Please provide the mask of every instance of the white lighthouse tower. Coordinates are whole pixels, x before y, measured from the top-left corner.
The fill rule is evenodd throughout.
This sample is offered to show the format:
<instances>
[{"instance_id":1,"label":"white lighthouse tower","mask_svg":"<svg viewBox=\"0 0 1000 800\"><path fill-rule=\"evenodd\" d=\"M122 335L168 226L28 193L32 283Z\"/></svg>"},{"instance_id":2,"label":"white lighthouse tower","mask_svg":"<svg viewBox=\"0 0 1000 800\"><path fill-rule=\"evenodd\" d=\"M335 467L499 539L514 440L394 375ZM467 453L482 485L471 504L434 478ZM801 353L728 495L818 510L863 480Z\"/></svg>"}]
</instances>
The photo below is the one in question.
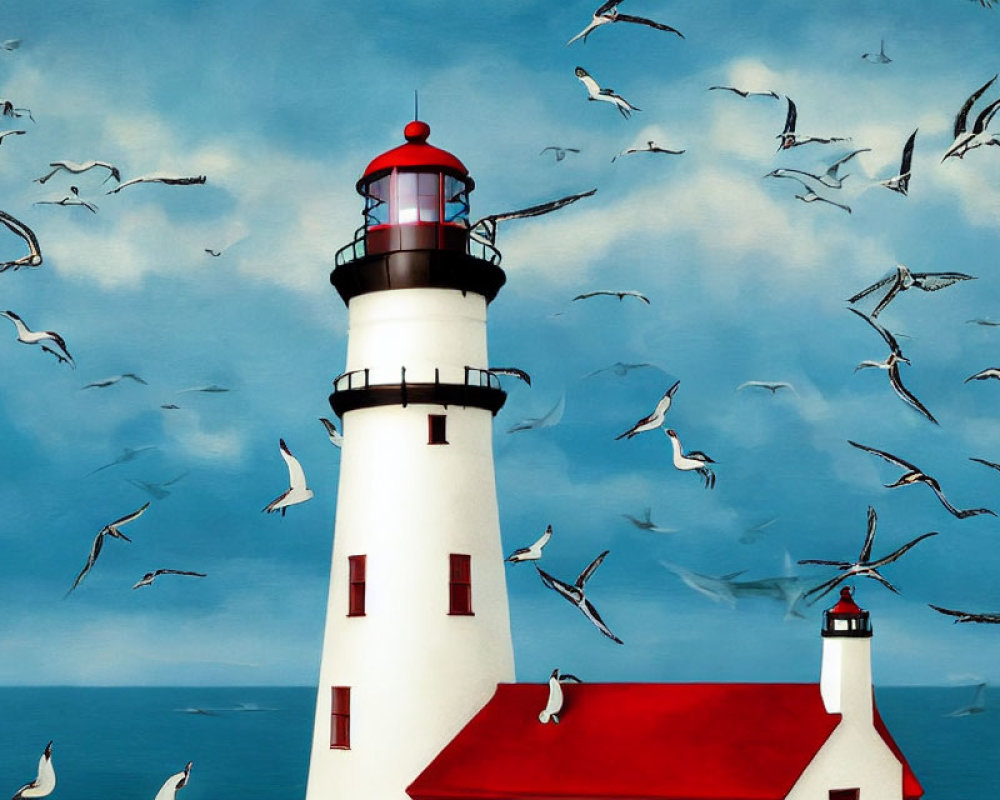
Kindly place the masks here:
<instances>
[{"instance_id":1,"label":"white lighthouse tower","mask_svg":"<svg viewBox=\"0 0 1000 800\"><path fill-rule=\"evenodd\" d=\"M335 381L330 403L342 420L343 436L328 606L306 798L312 800L406 800L405 787L489 699L499 683L514 681L514 666L492 456L492 419L507 397L487 367L486 308L506 280L496 252L482 246L470 252L468 195L475 185L459 158L427 143L430 128L415 120L404 127L406 143L373 159L356 185L365 200L364 221L353 242L338 253L331 281L349 309L347 368Z\"/></svg>"}]
</instances>

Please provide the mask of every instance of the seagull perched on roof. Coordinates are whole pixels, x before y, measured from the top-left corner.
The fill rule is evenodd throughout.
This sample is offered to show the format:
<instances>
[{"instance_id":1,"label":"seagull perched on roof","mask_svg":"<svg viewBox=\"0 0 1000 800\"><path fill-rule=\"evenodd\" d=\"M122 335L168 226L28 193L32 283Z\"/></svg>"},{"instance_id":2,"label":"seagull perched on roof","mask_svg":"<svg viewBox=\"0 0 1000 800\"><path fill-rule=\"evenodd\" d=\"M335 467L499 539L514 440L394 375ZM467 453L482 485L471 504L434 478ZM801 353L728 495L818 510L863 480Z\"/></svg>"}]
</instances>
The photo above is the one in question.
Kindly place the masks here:
<instances>
[{"instance_id":1,"label":"seagull perched on roof","mask_svg":"<svg viewBox=\"0 0 1000 800\"><path fill-rule=\"evenodd\" d=\"M0 211L0 222L16 235L23 239L29 248L29 254L15 260L0 262L0 273L12 268L16 270L23 266L34 267L40 266L43 260L38 241L33 231L26 225L3 211Z\"/></svg>"},{"instance_id":2,"label":"seagull perched on roof","mask_svg":"<svg viewBox=\"0 0 1000 800\"><path fill-rule=\"evenodd\" d=\"M584 68L577 66L574 73L584 85L588 92L588 101L601 101L610 103L616 107L624 118L628 119L633 111L640 111L641 109L633 105L609 88L602 88L589 74Z\"/></svg>"},{"instance_id":3,"label":"seagull perched on roof","mask_svg":"<svg viewBox=\"0 0 1000 800\"><path fill-rule=\"evenodd\" d=\"M156 577L166 574L200 577L206 577L206 573L168 569L158 569L152 572L148 572L131 588L136 589L145 586L152 585Z\"/></svg>"},{"instance_id":4,"label":"seagull perched on roof","mask_svg":"<svg viewBox=\"0 0 1000 800\"><path fill-rule=\"evenodd\" d=\"M548 682L549 692L545 708L539 714L539 721L544 724L550 721L557 724L560 722L559 715L563 707L564 697L561 685L564 682L570 682L581 683L580 679L570 674L560 674L557 667L551 674Z\"/></svg>"},{"instance_id":5,"label":"seagull perched on roof","mask_svg":"<svg viewBox=\"0 0 1000 800\"><path fill-rule=\"evenodd\" d=\"M323 425L332 444L339 448L343 446L343 436L337 429L335 425L330 419L320 417L319 420Z\"/></svg>"},{"instance_id":6,"label":"seagull perched on roof","mask_svg":"<svg viewBox=\"0 0 1000 800\"><path fill-rule=\"evenodd\" d=\"M49 166L54 169L33 181L43 184L60 171L65 171L74 174L81 174L95 168L100 168L108 170L108 174L104 182L112 178L117 182L121 181L120 171L116 166L106 161L92 160L84 162L77 162L66 160L50 162Z\"/></svg>"},{"instance_id":7,"label":"seagull perched on roof","mask_svg":"<svg viewBox=\"0 0 1000 800\"><path fill-rule=\"evenodd\" d=\"M107 192L107 194L112 194L117 193L129 186L141 183L161 183L167 185L196 185L205 184L207 179L205 175L193 176L177 176L161 175L155 174L134 178L124 182Z\"/></svg>"},{"instance_id":8,"label":"seagull perched on roof","mask_svg":"<svg viewBox=\"0 0 1000 800\"><path fill-rule=\"evenodd\" d=\"M289 472L289 488L270 503L262 510L267 513L278 511L284 516L288 506L305 502L314 496L312 491L307 487L305 474L299 462L289 451L283 439L279 439L279 449L282 457L285 461Z\"/></svg>"},{"instance_id":9,"label":"seagull perched on roof","mask_svg":"<svg viewBox=\"0 0 1000 800\"><path fill-rule=\"evenodd\" d=\"M942 158L942 162L951 157L962 159L969 150L988 144L997 144L1000 140L988 132L987 128L996 112L1000 107L1000 99L996 100L984 107L975 120L971 131L968 130L968 115L972 107L993 83L998 75L994 75L991 79L969 96L956 116L954 124L954 141Z\"/></svg>"},{"instance_id":10,"label":"seagull perched on roof","mask_svg":"<svg viewBox=\"0 0 1000 800\"><path fill-rule=\"evenodd\" d=\"M819 137L796 134L797 108L792 99L786 96L788 106L784 128L781 134L776 136L780 141L778 150L782 150L811 143L819 143L826 144L841 141L849 141L851 137Z\"/></svg>"},{"instance_id":11,"label":"seagull perched on roof","mask_svg":"<svg viewBox=\"0 0 1000 800\"><path fill-rule=\"evenodd\" d=\"M191 767L193 762L189 761L181 772L175 774L169 777L162 786L153 800L175 800L177 791L183 788L187 785L189 779Z\"/></svg>"},{"instance_id":12,"label":"seagull perched on roof","mask_svg":"<svg viewBox=\"0 0 1000 800\"><path fill-rule=\"evenodd\" d=\"M35 798L46 797L54 790L56 783L56 775L51 761L52 749L52 741L48 742L38 762L37 776L33 781L21 787L15 794L12 800L21 800L21 798Z\"/></svg>"},{"instance_id":13,"label":"seagull perched on roof","mask_svg":"<svg viewBox=\"0 0 1000 800\"><path fill-rule=\"evenodd\" d=\"M563 161L567 153L580 153L579 149L570 147L548 146L540 151L539 155L542 155L548 151L554 151L555 161Z\"/></svg>"},{"instance_id":14,"label":"seagull perched on roof","mask_svg":"<svg viewBox=\"0 0 1000 800\"><path fill-rule=\"evenodd\" d=\"M879 302L870 315L873 319L901 292L913 288L928 292L937 291L961 281L975 279L973 276L957 272L943 272L939 273L923 272L912 272L904 264L897 264L895 273L883 278L849 298L848 302L853 304L869 295L884 287L889 286L888 291Z\"/></svg>"},{"instance_id":15,"label":"seagull perched on roof","mask_svg":"<svg viewBox=\"0 0 1000 800\"><path fill-rule=\"evenodd\" d=\"M883 369L887 371L890 383L894 391L902 400L922 414L933 423L938 424L937 421L921 402L903 385L899 371L899 363L911 364L909 359L904 356L895 337L892 333L869 317L856 309L849 310L866 321L871 327L877 331L890 348L890 353L884 362L867 360L862 362L855 368L855 372L861 369L871 367Z\"/></svg>"},{"instance_id":16,"label":"seagull perched on roof","mask_svg":"<svg viewBox=\"0 0 1000 800\"><path fill-rule=\"evenodd\" d=\"M549 523L541 536L533 543L529 546L516 549L505 559L506 562L517 563L524 561L541 559L542 554L542 550L552 536L552 527Z\"/></svg>"},{"instance_id":17,"label":"seagull perched on roof","mask_svg":"<svg viewBox=\"0 0 1000 800\"><path fill-rule=\"evenodd\" d=\"M495 245L497 224L502 221L537 216L552 212L573 203L582 198L591 196L597 192L596 188L585 192L567 196L551 201L512 211L489 215L480 219L470 226L470 236L487 242L491 245Z\"/></svg>"},{"instance_id":18,"label":"seagull perched on roof","mask_svg":"<svg viewBox=\"0 0 1000 800\"><path fill-rule=\"evenodd\" d=\"M585 43L587 38L596 28L609 23L624 22L636 23L662 31L673 33L684 39L683 34L671 26L645 18L619 13L617 7L623 0L609 0L598 7L593 14L591 22L580 32L567 41L567 46L577 40L582 38Z\"/></svg>"},{"instance_id":19,"label":"seagull perched on roof","mask_svg":"<svg viewBox=\"0 0 1000 800\"><path fill-rule=\"evenodd\" d=\"M627 155L642 152L658 153L679 155L687 152L684 149L678 150L669 149L659 146L652 140L648 140L645 147L631 147L624 150L611 158L612 163L618 158Z\"/></svg>"},{"instance_id":20,"label":"seagull perched on roof","mask_svg":"<svg viewBox=\"0 0 1000 800\"><path fill-rule=\"evenodd\" d=\"M578 295L573 298L573 301L588 299L597 296L615 296L621 301L627 296L634 297L650 305L650 300L641 292L634 290L595 290Z\"/></svg>"},{"instance_id":21,"label":"seagull perched on roof","mask_svg":"<svg viewBox=\"0 0 1000 800\"><path fill-rule=\"evenodd\" d=\"M607 626L600 617L597 611L586 597L584 588L586 583L608 554L610 550L605 550L592 561L580 574L572 585L555 578L535 565L543 583L580 609L583 614L606 636L619 644L623 643Z\"/></svg>"},{"instance_id":22,"label":"seagull perched on roof","mask_svg":"<svg viewBox=\"0 0 1000 800\"><path fill-rule=\"evenodd\" d=\"M928 486L935 494L948 511L960 519L983 514L996 515L994 511L985 508L963 509L958 509L951 504L944 495L938 481L925 473L914 465L892 454L848 440L849 444L859 449L876 455L888 462L902 468L905 472L894 482L890 484L882 484L887 488L895 488L922 483Z\"/></svg>"},{"instance_id":23,"label":"seagull perched on roof","mask_svg":"<svg viewBox=\"0 0 1000 800\"><path fill-rule=\"evenodd\" d=\"M730 86L715 85L708 87L708 90L723 90L732 92L744 98L751 96L767 96L777 100L780 96L772 90L760 91L755 91L745 90Z\"/></svg>"},{"instance_id":24,"label":"seagull perched on roof","mask_svg":"<svg viewBox=\"0 0 1000 800\"><path fill-rule=\"evenodd\" d=\"M838 584L847 579L856 576L873 578L895 593L899 593L897 589L878 572L879 568L896 560L918 543L924 539L937 535L936 531L928 532L917 537L888 555L879 559L872 560L871 555L877 524L877 515L874 507L868 506L867 533L857 561L855 562L808 559L799 560L798 564L811 564L835 566L840 570L841 574L805 592L804 597L815 595L810 604L815 602L829 592Z\"/></svg>"},{"instance_id":25,"label":"seagull perched on roof","mask_svg":"<svg viewBox=\"0 0 1000 800\"><path fill-rule=\"evenodd\" d=\"M38 344L42 342L52 342L59 348L59 352L43 347L46 351L55 355L61 360L65 360L75 367L75 363L67 349L65 341L62 336L54 331L31 331L19 316L10 310L0 311L0 315L12 321L16 328L18 341L27 344Z\"/></svg>"},{"instance_id":26,"label":"seagull perched on roof","mask_svg":"<svg viewBox=\"0 0 1000 800\"><path fill-rule=\"evenodd\" d=\"M872 63L878 63L883 64L890 63L892 60L885 53L884 40L880 40L880 49L879 53L866 53L862 54L861 58Z\"/></svg>"},{"instance_id":27,"label":"seagull perched on roof","mask_svg":"<svg viewBox=\"0 0 1000 800\"><path fill-rule=\"evenodd\" d=\"M151 503L147 502L137 510L118 519L102 528L94 539L86 564L77 576L73 584L64 597L69 595L80 583L94 566L103 547L104 537L109 536L131 542L131 539L121 532L120 527L133 521L143 514Z\"/></svg>"},{"instance_id":28,"label":"seagull perched on roof","mask_svg":"<svg viewBox=\"0 0 1000 800\"><path fill-rule=\"evenodd\" d=\"M679 386L679 379L671 385L657 402L652 412L639 420L628 430L614 438L618 440L624 438L629 439L641 433L661 427L665 416L672 403L673 397Z\"/></svg>"},{"instance_id":29,"label":"seagull perched on roof","mask_svg":"<svg viewBox=\"0 0 1000 800\"><path fill-rule=\"evenodd\" d=\"M683 452L677 433L672 428L664 432L671 441L673 456L673 464L676 469L683 471L695 471L703 477L706 489L713 489L716 481L716 474L707 464L717 463L702 451L695 451Z\"/></svg>"},{"instance_id":30,"label":"seagull perched on roof","mask_svg":"<svg viewBox=\"0 0 1000 800\"><path fill-rule=\"evenodd\" d=\"M955 623L967 623L971 622L975 623L1000 624L1000 613L967 612L940 607L932 604L927 604L933 609L945 615L956 616Z\"/></svg>"},{"instance_id":31,"label":"seagull perched on roof","mask_svg":"<svg viewBox=\"0 0 1000 800\"><path fill-rule=\"evenodd\" d=\"M883 186L892 191L897 192L905 196L908 194L908 190L911 173L911 169L912 159L916 135L919 129L915 129L905 143L902 153L901 162L898 174L890 178L879 181L879 185Z\"/></svg>"}]
</instances>

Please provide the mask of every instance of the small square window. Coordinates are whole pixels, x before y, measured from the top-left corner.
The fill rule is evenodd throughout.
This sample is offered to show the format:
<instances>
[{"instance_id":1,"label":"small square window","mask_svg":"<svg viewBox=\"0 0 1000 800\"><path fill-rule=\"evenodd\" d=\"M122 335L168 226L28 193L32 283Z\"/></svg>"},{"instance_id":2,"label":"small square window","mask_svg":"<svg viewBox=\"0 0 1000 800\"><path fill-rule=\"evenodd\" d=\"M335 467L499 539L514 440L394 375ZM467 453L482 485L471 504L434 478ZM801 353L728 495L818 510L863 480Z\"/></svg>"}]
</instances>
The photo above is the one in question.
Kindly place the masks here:
<instances>
[{"instance_id":1,"label":"small square window","mask_svg":"<svg viewBox=\"0 0 1000 800\"><path fill-rule=\"evenodd\" d=\"M432 414L428 416L428 444L448 444L446 436L446 415L436 415Z\"/></svg>"},{"instance_id":2,"label":"small square window","mask_svg":"<svg viewBox=\"0 0 1000 800\"><path fill-rule=\"evenodd\" d=\"M449 554L449 615L473 615L472 606L471 567L471 556L464 554Z\"/></svg>"},{"instance_id":3,"label":"small square window","mask_svg":"<svg viewBox=\"0 0 1000 800\"><path fill-rule=\"evenodd\" d=\"M330 745L331 749L350 749L350 687L332 686Z\"/></svg>"},{"instance_id":4,"label":"small square window","mask_svg":"<svg viewBox=\"0 0 1000 800\"><path fill-rule=\"evenodd\" d=\"M349 591L348 616L365 616L366 561L366 555L348 556L349 566Z\"/></svg>"},{"instance_id":5,"label":"small square window","mask_svg":"<svg viewBox=\"0 0 1000 800\"><path fill-rule=\"evenodd\" d=\"M860 796L860 788L851 788L849 789L834 789L829 791L829 800L859 800Z\"/></svg>"}]
</instances>

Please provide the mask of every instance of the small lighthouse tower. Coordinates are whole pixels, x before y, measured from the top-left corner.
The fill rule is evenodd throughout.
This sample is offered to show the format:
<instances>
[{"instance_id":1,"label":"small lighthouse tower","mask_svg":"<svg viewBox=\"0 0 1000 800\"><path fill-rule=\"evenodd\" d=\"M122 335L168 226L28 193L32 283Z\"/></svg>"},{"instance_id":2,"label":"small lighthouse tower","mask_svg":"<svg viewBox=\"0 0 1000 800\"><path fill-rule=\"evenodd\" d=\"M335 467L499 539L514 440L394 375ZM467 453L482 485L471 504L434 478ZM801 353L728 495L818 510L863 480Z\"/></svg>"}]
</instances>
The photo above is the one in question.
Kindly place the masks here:
<instances>
[{"instance_id":1,"label":"small lighthouse tower","mask_svg":"<svg viewBox=\"0 0 1000 800\"><path fill-rule=\"evenodd\" d=\"M427 143L430 127L416 119L404 128L405 143L371 160L356 186L364 201L364 225L337 255L331 282L349 309L347 368L335 381L330 403L342 420L343 435L329 595L306 800L406 800L405 787L489 699L500 682L514 681L514 666L492 456L492 419L507 398L487 366L486 309L505 281L498 252L469 239L469 194L475 184L459 158Z\"/></svg>"}]
</instances>

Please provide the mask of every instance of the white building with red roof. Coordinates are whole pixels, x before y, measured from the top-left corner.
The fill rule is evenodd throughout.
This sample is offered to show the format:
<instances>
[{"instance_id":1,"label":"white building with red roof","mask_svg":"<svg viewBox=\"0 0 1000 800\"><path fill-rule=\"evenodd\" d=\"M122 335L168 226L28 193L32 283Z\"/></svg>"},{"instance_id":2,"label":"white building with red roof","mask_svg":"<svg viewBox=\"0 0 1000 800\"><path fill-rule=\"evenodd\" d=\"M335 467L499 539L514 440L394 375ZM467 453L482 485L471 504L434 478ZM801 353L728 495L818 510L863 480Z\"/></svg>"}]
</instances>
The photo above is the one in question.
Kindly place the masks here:
<instances>
[{"instance_id":1,"label":"white building with red roof","mask_svg":"<svg viewBox=\"0 0 1000 800\"><path fill-rule=\"evenodd\" d=\"M813 800L917 800L923 791L875 708L871 674L871 624L847 589L824 616L819 684L565 684L557 725L539 721L551 689L543 684L516 684L492 452L492 420L507 398L486 354L486 309L506 280L489 238L471 237L468 196L475 184L458 158L427 143L430 127L414 120L404 129L406 143L373 159L356 185L365 202L363 227L337 257L331 281L349 309L347 368L335 381L330 403L343 424L343 438L329 595L306 800Z\"/></svg>"}]
</instances>

